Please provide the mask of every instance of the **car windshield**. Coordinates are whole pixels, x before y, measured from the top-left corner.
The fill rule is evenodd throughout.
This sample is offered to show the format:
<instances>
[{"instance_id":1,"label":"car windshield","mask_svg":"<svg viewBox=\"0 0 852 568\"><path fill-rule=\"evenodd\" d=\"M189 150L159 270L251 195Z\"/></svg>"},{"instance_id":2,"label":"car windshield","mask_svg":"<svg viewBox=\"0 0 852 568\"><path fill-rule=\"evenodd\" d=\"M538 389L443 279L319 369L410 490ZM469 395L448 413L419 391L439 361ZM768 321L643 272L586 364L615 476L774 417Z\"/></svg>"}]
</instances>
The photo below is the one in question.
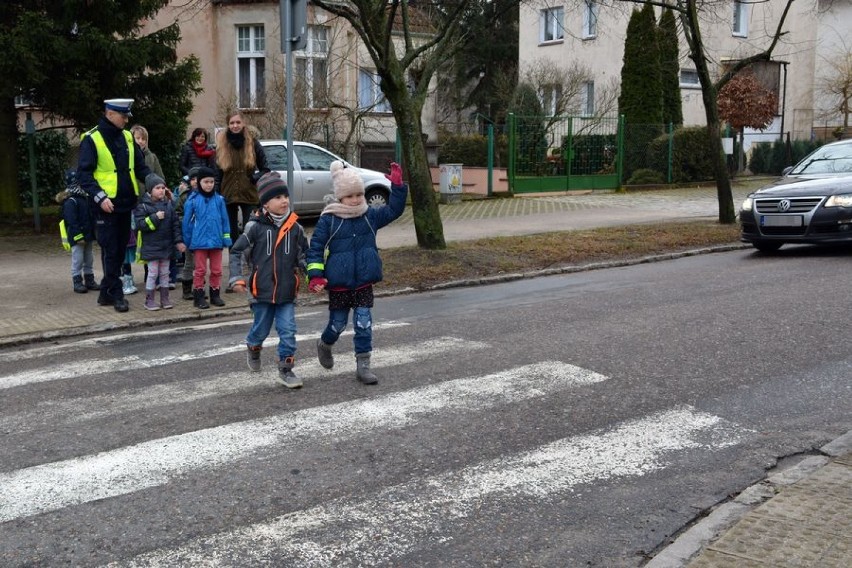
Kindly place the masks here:
<instances>
[{"instance_id":1,"label":"car windshield","mask_svg":"<svg viewBox=\"0 0 852 568\"><path fill-rule=\"evenodd\" d=\"M815 174L832 175L852 175L852 144L844 144L835 146L829 145L818 149L811 154L794 167L789 173L789 175Z\"/></svg>"}]
</instances>

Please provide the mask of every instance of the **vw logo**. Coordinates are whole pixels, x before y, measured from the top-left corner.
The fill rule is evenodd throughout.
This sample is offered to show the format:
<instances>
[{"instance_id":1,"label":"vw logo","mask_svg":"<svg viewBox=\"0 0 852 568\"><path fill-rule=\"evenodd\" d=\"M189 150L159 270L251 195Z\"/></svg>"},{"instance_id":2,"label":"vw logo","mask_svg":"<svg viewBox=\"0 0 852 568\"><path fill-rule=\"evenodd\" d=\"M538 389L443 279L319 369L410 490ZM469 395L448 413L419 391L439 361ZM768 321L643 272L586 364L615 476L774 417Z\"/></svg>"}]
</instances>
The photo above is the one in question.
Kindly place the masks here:
<instances>
[{"instance_id":1,"label":"vw logo","mask_svg":"<svg viewBox=\"0 0 852 568\"><path fill-rule=\"evenodd\" d=\"M777 203L777 208L779 212L788 212L791 206L791 204L790 200L786 199L782 199Z\"/></svg>"}]
</instances>

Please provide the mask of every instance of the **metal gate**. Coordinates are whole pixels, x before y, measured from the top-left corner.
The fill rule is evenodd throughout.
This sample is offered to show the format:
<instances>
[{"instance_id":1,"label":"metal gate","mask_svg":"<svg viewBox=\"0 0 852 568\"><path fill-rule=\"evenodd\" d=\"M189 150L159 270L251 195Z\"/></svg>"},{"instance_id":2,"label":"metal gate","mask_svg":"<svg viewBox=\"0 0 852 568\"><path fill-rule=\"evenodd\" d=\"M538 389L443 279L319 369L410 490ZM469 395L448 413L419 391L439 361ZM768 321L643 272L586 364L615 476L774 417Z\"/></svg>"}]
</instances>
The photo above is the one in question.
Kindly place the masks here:
<instances>
[{"instance_id":1,"label":"metal gate","mask_svg":"<svg viewBox=\"0 0 852 568\"><path fill-rule=\"evenodd\" d=\"M510 191L514 193L525 193L590 189L616 189L620 187L623 150L623 117L533 117L508 115L509 145L508 181Z\"/></svg>"}]
</instances>

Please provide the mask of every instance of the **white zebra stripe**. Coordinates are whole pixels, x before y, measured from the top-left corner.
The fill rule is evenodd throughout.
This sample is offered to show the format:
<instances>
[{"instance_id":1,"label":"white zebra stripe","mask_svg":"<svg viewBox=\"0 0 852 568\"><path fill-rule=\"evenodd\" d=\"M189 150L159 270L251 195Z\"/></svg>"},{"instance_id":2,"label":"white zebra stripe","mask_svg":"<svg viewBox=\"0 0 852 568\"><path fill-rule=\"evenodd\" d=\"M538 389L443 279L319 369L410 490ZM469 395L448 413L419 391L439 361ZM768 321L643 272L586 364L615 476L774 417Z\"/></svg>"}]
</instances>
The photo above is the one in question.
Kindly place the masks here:
<instances>
[{"instance_id":1,"label":"white zebra stripe","mask_svg":"<svg viewBox=\"0 0 852 568\"><path fill-rule=\"evenodd\" d=\"M487 504L486 500L532 497L538 500L572 491L578 485L606 479L641 476L665 467L670 453L691 449L713 450L738 443L744 431L716 416L682 407L624 423L609 431L562 439L518 455L492 460L442 475L420 479L385 489L368 499L360 501L341 499L313 508L284 515L270 521L195 540L175 549L155 551L128 561L115 562L109 566L224 566L267 565L272 557L276 565L308 567L340 567L378 565L453 538L454 526ZM382 538L364 538L377 534Z\"/></svg>"},{"instance_id":2,"label":"white zebra stripe","mask_svg":"<svg viewBox=\"0 0 852 568\"><path fill-rule=\"evenodd\" d=\"M442 382L366 400L344 402L266 418L230 424L146 442L107 452L0 474L0 522L63 508L68 506L116 496L168 483L173 478L196 469L223 465L245 457L261 449L276 448L307 442L314 443L326 437L348 438L377 429L400 428L419 421L439 419L433 415L442 412L471 412L541 396L575 386L605 381L606 376L561 362L542 362L490 375Z\"/></svg>"}]
</instances>

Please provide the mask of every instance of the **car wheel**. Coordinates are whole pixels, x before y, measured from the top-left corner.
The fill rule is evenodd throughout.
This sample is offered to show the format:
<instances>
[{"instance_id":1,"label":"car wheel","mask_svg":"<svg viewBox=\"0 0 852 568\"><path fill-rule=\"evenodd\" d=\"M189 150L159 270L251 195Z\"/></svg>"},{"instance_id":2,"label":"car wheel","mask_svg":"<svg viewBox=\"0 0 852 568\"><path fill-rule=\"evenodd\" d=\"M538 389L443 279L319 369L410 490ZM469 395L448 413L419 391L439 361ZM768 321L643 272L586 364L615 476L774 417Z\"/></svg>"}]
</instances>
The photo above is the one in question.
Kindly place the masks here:
<instances>
[{"instance_id":1,"label":"car wheel","mask_svg":"<svg viewBox=\"0 0 852 568\"><path fill-rule=\"evenodd\" d=\"M387 205L388 201L388 197L386 191L379 189L371 189L366 192L365 197L367 204L371 207L381 207Z\"/></svg>"},{"instance_id":2,"label":"car wheel","mask_svg":"<svg viewBox=\"0 0 852 568\"><path fill-rule=\"evenodd\" d=\"M775 241L755 241L751 243L757 250L763 253L770 253L778 251L782 247L783 243Z\"/></svg>"}]
</instances>

